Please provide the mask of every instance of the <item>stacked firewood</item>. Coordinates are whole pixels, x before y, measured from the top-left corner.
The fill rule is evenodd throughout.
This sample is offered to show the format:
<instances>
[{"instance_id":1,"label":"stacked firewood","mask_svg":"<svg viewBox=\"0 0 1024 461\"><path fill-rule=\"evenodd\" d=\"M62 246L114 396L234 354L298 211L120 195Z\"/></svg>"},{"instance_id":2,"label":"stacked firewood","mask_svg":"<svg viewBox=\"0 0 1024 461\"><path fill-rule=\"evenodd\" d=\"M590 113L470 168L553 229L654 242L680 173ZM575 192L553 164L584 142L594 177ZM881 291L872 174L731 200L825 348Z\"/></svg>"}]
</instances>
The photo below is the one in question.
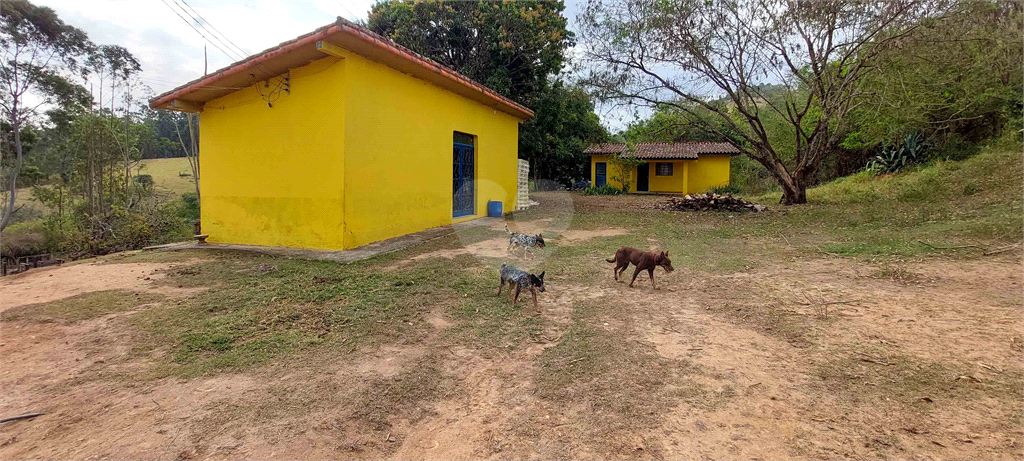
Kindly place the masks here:
<instances>
[{"instance_id":1,"label":"stacked firewood","mask_svg":"<svg viewBox=\"0 0 1024 461\"><path fill-rule=\"evenodd\" d=\"M667 211L711 211L734 212L743 212L750 211L757 212L766 211L767 207L747 201L738 197L733 197L731 194L721 195L710 193L704 194L689 194L682 197L673 197L668 200L656 203L652 208Z\"/></svg>"}]
</instances>

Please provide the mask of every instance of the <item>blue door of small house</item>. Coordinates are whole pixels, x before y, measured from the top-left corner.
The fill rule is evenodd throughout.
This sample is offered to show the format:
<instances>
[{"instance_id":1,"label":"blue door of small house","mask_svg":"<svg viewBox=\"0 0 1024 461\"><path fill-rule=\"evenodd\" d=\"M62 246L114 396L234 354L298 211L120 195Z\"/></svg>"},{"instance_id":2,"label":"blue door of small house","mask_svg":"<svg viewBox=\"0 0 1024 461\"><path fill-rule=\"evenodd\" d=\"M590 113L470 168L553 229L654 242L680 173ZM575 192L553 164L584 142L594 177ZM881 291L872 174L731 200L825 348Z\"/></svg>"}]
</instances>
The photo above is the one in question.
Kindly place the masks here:
<instances>
[{"instance_id":1,"label":"blue door of small house","mask_svg":"<svg viewBox=\"0 0 1024 461\"><path fill-rule=\"evenodd\" d=\"M606 184L607 180L607 166L606 162L595 162L595 181L593 185L595 187L600 187Z\"/></svg>"},{"instance_id":2,"label":"blue door of small house","mask_svg":"<svg viewBox=\"0 0 1024 461\"><path fill-rule=\"evenodd\" d=\"M474 179L475 175L474 162L474 149L472 136L456 132L453 150L453 217L465 216L474 214Z\"/></svg>"}]
</instances>

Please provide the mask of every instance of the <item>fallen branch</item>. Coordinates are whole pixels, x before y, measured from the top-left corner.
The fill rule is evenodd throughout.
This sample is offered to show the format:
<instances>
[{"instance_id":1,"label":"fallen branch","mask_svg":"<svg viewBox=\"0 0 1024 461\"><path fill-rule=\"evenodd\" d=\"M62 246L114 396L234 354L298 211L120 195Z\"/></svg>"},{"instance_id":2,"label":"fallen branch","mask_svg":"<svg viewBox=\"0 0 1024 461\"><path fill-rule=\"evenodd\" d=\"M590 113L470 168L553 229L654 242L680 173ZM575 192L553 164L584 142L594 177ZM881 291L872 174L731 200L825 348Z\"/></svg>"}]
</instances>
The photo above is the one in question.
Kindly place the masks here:
<instances>
[{"instance_id":1,"label":"fallen branch","mask_svg":"<svg viewBox=\"0 0 1024 461\"><path fill-rule=\"evenodd\" d=\"M1003 373L1003 370L999 368L994 366L988 365L982 362L978 362L978 365L983 368L987 369L991 371L995 371L999 373Z\"/></svg>"},{"instance_id":2,"label":"fallen branch","mask_svg":"<svg viewBox=\"0 0 1024 461\"><path fill-rule=\"evenodd\" d=\"M25 414L7 418L0 419L0 423L2 423L20 420L34 418L40 416L45 415L45 413L40 412L36 413Z\"/></svg>"},{"instance_id":3,"label":"fallen branch","mask_svg":"<svg viewBox=\"0 0 1024 461\"><path fill-rule=\"evenodd\" d=\"M888 366L894 365L894 363L878 360L868 357L862 357L858 360L865 362Z\"/></svg>"},{"instance_id":4,"label":"fallen branch","mask_svg":"<svg viewBox=\"0 0 1024 461\"><path fill-rule=\"evenodd\" d=\"M943 247L932 245L918 239L918 242L933 249L940 250L962 249L967 248L982 248L978 245L970 244L966 245L954 246Z\"/></svg>"},{"instance_id":5,"label":"fallen branch","mask_svg":"<svg viewBox=\"0 0 1024 461\"><path fill-rule=\"evenodd\" d=\"M983 251L983 255L987 256L1001 253L1013 250L1021 246L1024 242L1019 242L1015 244L1008 246L993 250Z\"/></svg>"},{"instance_id":6,"label":"fallen branch","mask_svg":"<svg viewBox=\"0 0 1024 461\"><path fill-rule=\"evenodd\" d=\"M855 352L862 357L858 359L864 362L873 363L881 365L888 366L895 365L895 363L889 362L882 359L877 358L861 352Z\"/></svg>"},{"instance_id":7,"label":"fallen branch","mask_svg":"<svg viewBox=\"0 0 1024 461\"><path fill-rule=\"evenodd\" d=\"M814 305L820 306L840 304L849 304L858 302L862 301L859 298L854 300L838 301L821 302L817 302L799 303L799 304L807 306L816 306Z\"/></svg>"}]
</instances>

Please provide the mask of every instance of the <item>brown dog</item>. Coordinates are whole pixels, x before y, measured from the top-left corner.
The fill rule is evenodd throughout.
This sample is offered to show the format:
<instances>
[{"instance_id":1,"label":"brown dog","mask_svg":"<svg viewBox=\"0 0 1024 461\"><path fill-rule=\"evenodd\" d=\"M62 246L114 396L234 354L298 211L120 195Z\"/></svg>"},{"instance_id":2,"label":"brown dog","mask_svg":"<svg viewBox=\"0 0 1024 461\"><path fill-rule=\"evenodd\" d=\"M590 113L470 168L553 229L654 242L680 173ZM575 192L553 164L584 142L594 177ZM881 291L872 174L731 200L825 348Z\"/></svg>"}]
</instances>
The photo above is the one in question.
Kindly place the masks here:
<instances>
[{"instance_id":1,"label":"brown dog","mask_svg":"<svg viewBox=\"0 0 1024 461\"><path fill-rule=\"evenodd\" d=\"M653 274L656 267L661 266L668 272L672 272L674 269L671 264L667 251L658 253L648 252L630 247L621 247L616 253L612 259L605 259L608 262L617 264L614 270L615 276L617 282L619 275L627 269L630 263L634 264L636 268L629 286L633 288L633 283L640 272L644 270L648 271L653 288L656 288Z\"/></svg>"}]
</instances>

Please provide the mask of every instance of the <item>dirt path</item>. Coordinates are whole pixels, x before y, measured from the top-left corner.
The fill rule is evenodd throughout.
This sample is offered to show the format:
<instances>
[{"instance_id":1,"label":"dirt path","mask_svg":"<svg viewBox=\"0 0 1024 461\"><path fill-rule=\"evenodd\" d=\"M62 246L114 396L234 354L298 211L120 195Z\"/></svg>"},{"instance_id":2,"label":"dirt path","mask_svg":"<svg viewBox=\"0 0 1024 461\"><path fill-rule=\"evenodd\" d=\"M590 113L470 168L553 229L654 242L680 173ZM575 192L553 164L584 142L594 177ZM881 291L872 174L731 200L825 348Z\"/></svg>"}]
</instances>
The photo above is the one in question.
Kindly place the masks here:
<instances>
[{"instance_id":1,"label":"dirt path","mask_svg":"<svg viewBox=\"0 0 1024 461\"><path fill-rule=\"evenodd\" d=\"M191 294L202 290L166 286L156 283L166 277L162 271L181 264L138 263L109 264L94 262L67 266L34 269L27 272L6 277L0 280L0 289L3 293L0 311L20 306L54 301L90 292L106 290L127 290L157 293L172 296L182 296ZM181 262L185 265L196 263L190 260Z\"/></svg>"},{"instance_id":2,"label":"dirt path","mask_svg":"<svg viewBox=\"0 0 1024 461\"><path fill-rule=\"evenodd\" d=\"M659 291L638 280L634 290L612 280L609 265L596 260L591 268L608 274L591 287L555 276L536 317L542 331L526 346L506 349L476 348L452 343L448 335L459 321L433 309L421 319L435 329L420 342L376 346L349 354L301 354L252 372L193 379L165 378L134 383L116 378L158 362L167 351L140 357L132 354L133 332L122 327L123 312L68 325L24 322L4 323L0 345L0 406L3 416L43 410L47 416L4 425L0 448L3 458L354 459L507 459L511 458L740 459L819 458L1020 459L1024 445L1020 407L1024 352L1021 258L1019 254L981 260L933 260L892 268L839 258L800 260L722 276L686 271L658 275ZM37 301L102 289L167 290L150 283L167 264L86 264L30 273L3 282L5 309L11 299ZM389 392L407 382L416 383L397 398ZM594 377L558 381L551 373ZM649 403L630 400L636 388ZM478 249L489 252L496 243L488 241Z\"/></svg>"}]
</instances>

